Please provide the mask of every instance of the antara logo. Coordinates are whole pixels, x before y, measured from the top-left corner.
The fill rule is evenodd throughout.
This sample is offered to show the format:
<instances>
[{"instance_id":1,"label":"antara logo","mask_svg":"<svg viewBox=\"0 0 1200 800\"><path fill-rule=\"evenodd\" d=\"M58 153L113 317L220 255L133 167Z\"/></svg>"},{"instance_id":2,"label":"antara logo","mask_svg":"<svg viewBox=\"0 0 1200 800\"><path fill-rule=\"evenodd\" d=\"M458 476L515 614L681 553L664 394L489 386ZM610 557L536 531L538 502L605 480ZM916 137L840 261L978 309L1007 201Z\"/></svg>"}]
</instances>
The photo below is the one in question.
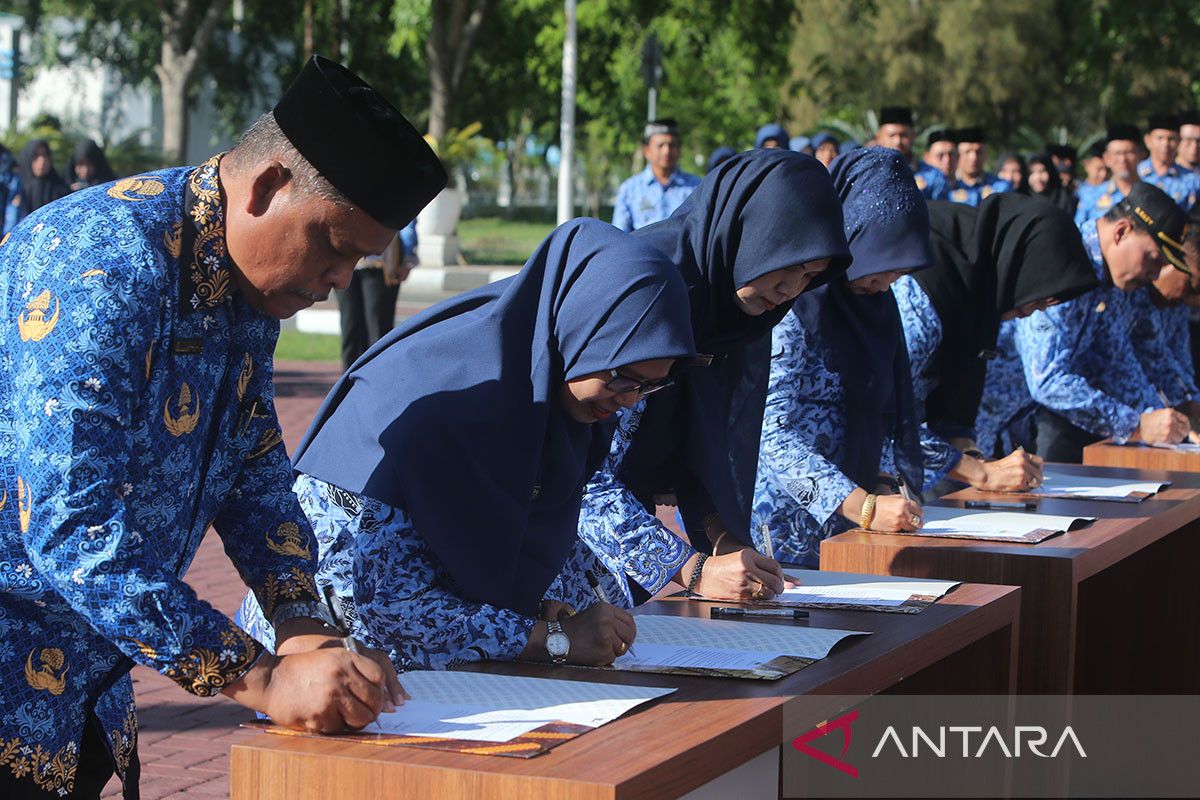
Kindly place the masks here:
<instances>
[{"instance_id":1,"label":"antara logo","mask_svg":"<svg viewBox=\"0 0 1200 800\"><path fill-rule=\"evenodd\" d=\"M942 726L938 728L936 741L919 726L914 726L911 732L910 747L907 751L894 726L889 726L880 739L871 757L876 759L890 742L903 758L914 758L921 755L922 742L930 755L940 758L953 757L960 754L964 758L980 758L992 748L994 752L1001 753L1007 758L1021 758L1023 745L1032 755L1042 758L1056 758L1068 741L1081 758L1087 758L1086 753L1072 728L1066 725L1050 753L1044 753L1041 748L1049 741L1048 731L1042 726L1015 726L1010 738L1006 738L995 725L985 729L981 726ZM961 740L961 751L953 748L955 736ZM977 741L979 746L972 748L972 741Z\"/></svg>"},{"instance_id":2,"label":"antara logo","mask_svg":"<svg viewBox=\"0 0 1200 800\"><path fill-rule=\"evenodd\" d=\"M927 755L939 758L956 757L979 758L992 751L1007 758L1019 758L1026 752L1040 758L1055 758L1069 744L1082 759L1088 756L1073 729L1066 725L1049 754L1042 749L1050 739L1047 729L1040 726L1016 726L1007 740L997 726L941 726L934 737L918 726L912 726L908 749L895 726L888 726L871 753L871 759L878 758L890 745L901 757L912 758ZM852 742L852 725L858 718L860 712L856 709L840 717L817 726L793 740L793 748L854 778L859 776L859 768L843 760ZM811 746L812 741L838 731L843 736L840 756L836 757ZM956 738L962 747L954 748Z\"/></svg>"}]
</instances>

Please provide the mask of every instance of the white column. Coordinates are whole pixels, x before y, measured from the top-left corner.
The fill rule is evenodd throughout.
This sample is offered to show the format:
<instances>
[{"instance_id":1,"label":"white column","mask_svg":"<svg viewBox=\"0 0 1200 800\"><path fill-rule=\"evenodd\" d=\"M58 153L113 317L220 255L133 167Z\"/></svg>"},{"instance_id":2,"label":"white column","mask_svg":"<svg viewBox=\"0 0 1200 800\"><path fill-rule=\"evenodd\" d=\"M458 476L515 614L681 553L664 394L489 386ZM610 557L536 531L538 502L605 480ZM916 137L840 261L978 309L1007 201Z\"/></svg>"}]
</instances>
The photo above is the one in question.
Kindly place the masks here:
<instances>
[{"instance_id":1,"label":"white column","mask_svg":"<svg viewBox=\"0 0 1200 800\"><path fill-rule=\"evenodd\" d=\"M576 0L565 0L565 31L563 51L563 74L561 124L561 157L558 180L557 221L561 224L574 217L573 189L574 185L576 80L577 64Z\"/></svg>"},{"instance_id":2,"label":"white column","mask_svg":"<svg viewBox=\"0 0 1200 800\"><path fill-rule=\"evenodd\" d=\"M0 14L0 135L5 135L11 132L17 117L17 108L20 58L20 32L23 27L24 21L22 17L10 14Z\"/></svg>"}]
</instances>

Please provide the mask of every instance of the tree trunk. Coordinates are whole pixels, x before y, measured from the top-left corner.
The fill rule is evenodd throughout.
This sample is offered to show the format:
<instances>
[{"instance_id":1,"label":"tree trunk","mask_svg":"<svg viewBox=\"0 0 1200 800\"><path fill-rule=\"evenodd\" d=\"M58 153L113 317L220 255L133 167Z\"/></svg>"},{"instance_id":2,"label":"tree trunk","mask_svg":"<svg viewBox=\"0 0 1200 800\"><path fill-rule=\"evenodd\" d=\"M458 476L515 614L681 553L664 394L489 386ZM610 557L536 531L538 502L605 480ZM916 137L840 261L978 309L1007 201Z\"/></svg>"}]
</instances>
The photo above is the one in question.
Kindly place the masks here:
<instances>
[{"instance_id":1,"label":"tree trunk","mask_svg":"<svg viewBox=\"0 0 1200 800\"><path fill-rule=\"evenodd\" d=\"M169 4L159 0L158 4L162 41L159 64L154 67L160 83L163 115L163 144L164 160L172 165L182 163L186 156L190 85L198 66L211 43L216 27L230 0L207 0L198 21L194 20L194 3L206 0L178 0Z\"/></svg>"},{"instance_id":2,"label":"tree trunk","mask_svg":"<svg viewBox=\"0 0 1200 800\"><path fill-rule=\"evenodd\" d=\"M430 103L428 133L439 141L449 131L453 118L454 105L481 25L494 5L495 0L431 0L431 29L425 48L429 68L430 88Z\"/></svg>"},{"instance_id":3,"label":"tree trunk","mask_svg":"<svg viewBox=\"0 0 1200 800\"><path fill-rule=\"evenodd\" d=\"M305 0L303 8L303 38L304 60L306 64L312 57L314 50L314 39L313 0Z\"/></svg>"},{"instance_id":4,"label":"tree trunk","mask_svg":"<svg viewBox=\"0 0 1200 800\"><path fill-rule=\"evenodd\" d=\"M187 94L189 77L183 70L178 60L168 61L164 52L163 61L157 69L160 85L163 120L163 152L166 163L173 166L183 164L186 156L189 111Z\"/></svg>"}]
</instances>

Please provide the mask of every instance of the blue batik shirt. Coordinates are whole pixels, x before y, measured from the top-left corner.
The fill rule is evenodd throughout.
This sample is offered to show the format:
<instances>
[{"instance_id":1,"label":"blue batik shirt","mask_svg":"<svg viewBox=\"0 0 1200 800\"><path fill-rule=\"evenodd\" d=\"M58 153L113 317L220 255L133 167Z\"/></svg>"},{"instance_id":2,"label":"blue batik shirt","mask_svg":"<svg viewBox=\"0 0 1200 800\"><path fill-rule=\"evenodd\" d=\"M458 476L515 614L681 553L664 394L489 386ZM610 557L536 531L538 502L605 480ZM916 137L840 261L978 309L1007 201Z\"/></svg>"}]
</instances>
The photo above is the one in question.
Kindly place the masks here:
<instances>
[{"instance_id":1,"label":"blue batik shirt","mask_svg":"<svg viewBox=\"0 0 1200 800\"><path fill-rule=\"evenodd\" d=\"M1137 173L1142 180L1163 190L1185 211L1192 210L1200 193L1200 175L1176 163L1172 163L1164 174L1156 172L1151 159L1147 158L1138 164Z\"/></svg>"},{"instance_id":2,"label":"blue batik shirt","mask_svg":"<svg viewBox=\"0 0 1200 800\"><path fill-rule=\"evenodd\" d=\"M1177 406L1191 400L1198 394L1190 349L1190 335L1187 325L1187 309L1183 306L1160 307L1154 304L1149 288L1140 288L1129 294L1133 320L1130 336L1134 351L1143 370L1155 388L1165 396L1168 405Z\"/></svg>"},{"instance_id":3,"label":"blue batik shirt","mask_svg":"<svg viewBox=\"0 0 1200 800\"><path fill-rule=\"evenodd\" d=\"M351 635L390 656L396 670L442 669L485 660L514 660L521 654L537 621L510 609L468 600L469 588L457 586L405 509L345 490L305 474L298 475L293 489L315 532L319 546L318 584L331 586L341 600ZM617 583L586 547L577 541L557 579L548 588L543 599L562 601L579 611L598 601L587 575L598 577L603 591L616 601ZM274 647L274 634L256 595L252 593L245 598L235 619L256 639Z\"/></svg>"},{"instance_id":4,"label":"blue batik shirt","mask_svg":"<svg viewBox=\"0 0 1200 800\"><path fill-rule=\"evenodd\" d=\"M1134 317L1128 294L1106 282L1102 286L1082 296L1016 321L1015 344L1024 369L1027 386L1035 403L1066 418L1073 425L1098 437L1112 437L1120 442L1128 440L1138 428L1141 413L1161 406L1153 385L1141 367L1130 338ZM1087 222L1079 227L1097 276L1105 282L1105 270L1096 221Z\"/></svg>"},{"instance_id":5,"label":"blue batik shirt","mask_svg":"<svg viewBox=\"0 0 1200 800\"><path fill-rule=\"evenodd\" d=\"M995 351L997 355L988 363L984 390L976 423L976 442L981 452L988 458L999 458L1022 447L1033 451L1036 406L1026 384L1024 368L1016 346L1016 319L1001 322Z\"/></svg>"},{"instance_id":6,"label":"blue batik shirt","mask_svg":"<svg viewBox=\"0 0 1200 800\"><path fill-rule=\"evenodd\" d=\"M784 562L818 569L820 541L856 526L839 512L840 506L858 486L839 468L839 459L843 456L846 424L842 379L826 346L811 339L799 317L791 312L772 331L772 358L754 498L752 531L758 548L766 553L766 544L760 534L763 524L771 531L775 557ZM880 465L880 473L894 473L892 440L885 440ZM873 493L874 485L863 489Z\"/></svg>"},{"instance_id":7,"label":"blue batik shirt","mask_svg":"<svg viewBox=\"0 0 1200 800\"><path fill-rule=\"evenodd\" d=\"M620 230L630 232L667 218L675 211L701 182L701 178L678 169L673 173L665 186L656 177L648 165L644 170L623 182L618 190L614 207L612 224Z\"/></svg>"},{"instance_id":8,"label":"blue batik shirt","mask_svg":"<svg viewBox=\"0 0 1200 800\"><path fill-rule=\"evenodd\" d=\"M914 169L914 180L918 189L927 200L947 200L949 191L949 180L945 174L935 167L925 162L920 162Z\"/></svg>"},{"instance_id":9,"label":"blue batik shirt","mask_svg":"<svg viewBox=\"0 0 1200 800\"><path fill-rule=\"evenodd\" d=\"M1077 226L1082 227L1085 223L1096 220L1102 217L1113 207L1122 201L1126 195L1117 187L1116 181L1111 180L1106 183L1094 186L1084 184L1078 189L1078 203L1074 220Z\"/></svg>"},{"instance_id":10,"label":"blue batik shirt","mask_svg":"<svg viewBox=\"0 0 1200 800\"><path fill-rule=\"evenodd\" d=\"M912 276L904 276L895 282L892 288L900 313L913 381L914 396L919 407L923 408L924 402L937 384L932 371L934 360L943 336L941 321L928 295ZM929 490L959 464L963 453L947 440L952 437L974 439L974 431L939 428L923 421L920 434L924 463L924 487Z\"/></svg>"},{"instance_id":11,"label":"blue batik shirt","mask_svg":"<svg viewBox=\"0 0 1200 800\"><path fill-rule=\"evenodd\" d=\"M582 503L578 531L579 537L617 580L621 598L613 597L613 603L632 605L633 597L628 581L634 581L652 595L667 585L687 560L697 552L684 540L661 523L653 510L648 509L620 479L620 470L642 419L647 402L644 398L634 406L618 410L616 430L608 454L598 470L588 481Z\"/></svg>"},{"instance_id":12,"label":"blue batik shirt","mask_svg":"<svg viewBox=\"0 0 1200 800\"><path fill-rule=\"evenodd\" d=\"M315 606L315 539L290 489L291 473L273 403L272 358L280 324L250 307L233 288L233 267L226 252L223 196L216 157L198 168L183 167L124 179L69 195L34 213L0 243L0 682L0 766L34 790L71 792L86 723L97 718L122 777L137 746L130 669L136 662L157 670L197 696L213 695L240 678L262 653L262 646L194 592L182 579L209 525L215 528L237 570L271 614L293 600Z\"/></svg>"},{"instance_id":13,"label":"blue batik shirt","mask_svg":"<svg viewBox=\"0 0 1200 800\"><path fill-rule=\"evenodd\" d=\"M978 206L981 201L994 193L1012 191L1012 185L1007 181L999 178L994 174L985 172L972 184L961 178L954 180L948 188L947 199L953 202L974 206Z\"/></svg>"}]
</instances>

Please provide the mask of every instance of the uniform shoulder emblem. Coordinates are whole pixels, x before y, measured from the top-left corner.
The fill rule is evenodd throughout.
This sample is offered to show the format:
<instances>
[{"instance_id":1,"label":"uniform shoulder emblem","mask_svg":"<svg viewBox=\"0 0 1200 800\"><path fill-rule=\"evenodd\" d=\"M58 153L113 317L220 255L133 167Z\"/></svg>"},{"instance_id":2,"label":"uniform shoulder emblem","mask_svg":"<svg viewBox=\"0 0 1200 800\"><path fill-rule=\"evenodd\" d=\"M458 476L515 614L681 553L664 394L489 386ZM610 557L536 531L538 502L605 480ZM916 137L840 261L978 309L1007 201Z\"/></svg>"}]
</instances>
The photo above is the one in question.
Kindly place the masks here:
<instances>
[{"instance_id":1,"label":"uniform shoulder emblem","mask_svg":"<svg viewBox=\"0 0 1200 800\"><path fill-rule=\"evenodd\" d=\"M51 294L50 290L46 289L29 301L24 310L18 317L18 329L22 341L40 341L48 336L54 329L59 321L60 305L58 299ZM47 317L52 301L54 306L54 312Z\"/></svg>"},{"instance_id":2,"label":"uniform shoulder emblem","mask_svg":"<svg viewBox=\"0 0 1200 800\"><path fill-rule=\"evenodd\" d=\"M112 184L107 191L108 196L114 199L131 202L139 202L145 198L159 195L165 190L165 186L160 180L146 176L134 176L121 179Z\"/></svg>"},{"instance_id":3,"label":"uniform shoulder emblem","mask_svg":"<svg viewBox=\"0 0 1200 800\"><path fill-rule=\"evenodd\" d=\"M928 182L921 174L915 174L914 178L916 185L919 190L923 190L928 187Z\"/></svg>"},{"instance_id":4,"label":"uniform shoulder emblem","mask_svg":"<svg viewBox=\"0 0 1200 800\"><path fill-rule=\"evenodd\" d=\"M1112 204L1112 198L1110 193L1104 193L1096 200L1096 207L1102 209L1110 207Z\"/></svg>"},{"instance_id":5,"label":"uniform shoulder emblem","mask_svg":"<svg viewBox=\"0 0 1200 800\"><path fill-rule=\"evenodd\" d=\"M956 202L964 202L967 200L968 194L965 189L960 188L951 192L951 199Z\"/></svg>"}]
</instances>

